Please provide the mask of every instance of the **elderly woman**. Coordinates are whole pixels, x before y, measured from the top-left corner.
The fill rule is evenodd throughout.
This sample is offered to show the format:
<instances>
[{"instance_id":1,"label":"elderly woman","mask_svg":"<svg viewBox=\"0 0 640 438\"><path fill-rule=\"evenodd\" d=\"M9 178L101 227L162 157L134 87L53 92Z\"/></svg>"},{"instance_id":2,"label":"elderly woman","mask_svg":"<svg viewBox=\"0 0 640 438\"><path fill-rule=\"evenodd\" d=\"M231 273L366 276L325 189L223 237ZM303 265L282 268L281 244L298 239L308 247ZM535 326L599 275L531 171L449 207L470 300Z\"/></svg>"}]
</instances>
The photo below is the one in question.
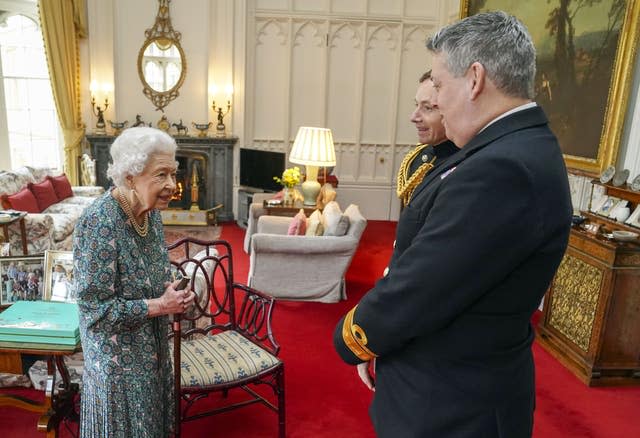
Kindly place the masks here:
<instances>
[{"instance_id":1,"label":"elderly woman","mask_svg":"<svg viewBox=\"0 0 640 438\"><path fill-rule=\"evenodd\" d=\"M74 242L75 283L80 314L80 332L85 361L81 407L80 437L166 437L171 433L173 418L172 368L167 335L169 314L183 312L192 302L194 295L189 289L175 291L178 281L171 283L170 269L159 210L167 207L176 187L175 141L167 134L154 128L137 127L125 130L115 140L110 151L112 160L107 173L116 185L87 208L75 227Z\"/></svg>"}]
</instances>

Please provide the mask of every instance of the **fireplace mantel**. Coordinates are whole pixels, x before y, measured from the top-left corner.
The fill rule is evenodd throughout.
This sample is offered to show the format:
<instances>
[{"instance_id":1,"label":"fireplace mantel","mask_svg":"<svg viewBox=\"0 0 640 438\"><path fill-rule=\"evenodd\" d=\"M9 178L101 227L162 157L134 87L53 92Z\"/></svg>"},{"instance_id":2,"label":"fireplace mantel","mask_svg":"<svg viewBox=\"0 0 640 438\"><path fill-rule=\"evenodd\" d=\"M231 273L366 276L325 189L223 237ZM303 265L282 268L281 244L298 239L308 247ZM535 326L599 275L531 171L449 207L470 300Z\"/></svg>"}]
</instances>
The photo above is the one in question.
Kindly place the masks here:
<instances>
[{"instance_id":1,"label":"fireplace mantel","mask_svg":"<svg viewBox=\"0 0 640 438\"><path fill-rule=\"evenodd\" d=\"M183 153L205 156L207 163L206 193L204 197L204 204L201 208L208 209L222 204L221 208L216 211L218 221L234 221L232 206L233 198L233 148L238 139L234 137L198 137L176 136L175 139L178 146L177 156ZM107 166L110 161L109 148L116 137L108 135L87 135L86 138L90 146L90 153L96 161L96 174L97 184L107 189L111 184L106 175Z\"/></svg>"}]
</instances>

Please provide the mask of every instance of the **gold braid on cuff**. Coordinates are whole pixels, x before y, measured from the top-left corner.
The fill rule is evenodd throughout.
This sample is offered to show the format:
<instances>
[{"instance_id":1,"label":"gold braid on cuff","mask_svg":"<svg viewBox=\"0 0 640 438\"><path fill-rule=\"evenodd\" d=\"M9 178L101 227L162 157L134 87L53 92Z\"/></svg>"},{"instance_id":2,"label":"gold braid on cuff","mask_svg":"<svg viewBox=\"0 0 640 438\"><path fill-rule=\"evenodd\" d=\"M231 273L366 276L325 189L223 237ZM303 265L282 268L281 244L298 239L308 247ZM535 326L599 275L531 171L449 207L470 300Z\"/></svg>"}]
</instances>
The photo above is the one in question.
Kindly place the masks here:
<instances>
[{"instance_id":1,"label":"gold braid on cuff","mask_svg":"<svg viewBox=\"0 0 640 438\"><path fill-rule=\"evenodd\" d=\"M355 356L364 361L369 361L378 356L367 348L366 345L368 341L364 330L358 325L353 323L353 317L357 306L356 306L350 310L345 317L342 329L342 336L346 345Z\"/></svg>"}]
</instances>

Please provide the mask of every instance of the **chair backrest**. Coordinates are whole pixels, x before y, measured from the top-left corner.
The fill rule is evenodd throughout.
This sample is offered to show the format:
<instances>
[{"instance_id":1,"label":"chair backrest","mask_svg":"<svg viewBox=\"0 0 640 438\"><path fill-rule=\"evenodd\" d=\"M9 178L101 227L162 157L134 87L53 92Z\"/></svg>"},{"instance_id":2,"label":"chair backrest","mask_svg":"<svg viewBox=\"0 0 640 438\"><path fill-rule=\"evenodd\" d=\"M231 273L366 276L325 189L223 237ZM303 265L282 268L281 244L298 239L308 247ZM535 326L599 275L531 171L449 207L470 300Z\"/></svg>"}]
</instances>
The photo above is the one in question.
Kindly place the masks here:
<instances>
[{"instance_id":1,"label":"chair backrest","mask_svg":"<svg viewBox=\"0 0 640 438\"><path fill-rule=\"evenodd\" d=\"M168 246L169 256L175 274L179 276L187 276L191 278L191 289L196 292L197 298L191 310L181 315L176 315L176 321L188 322L173 327L173 337L179 332L181 338L188 338L196 334L206 334L229 330L235 330L251 341L259 344L276 356L280 348L273 335L271 321L274 298L266 295L245 285L234 282L232 249L229 243L223 240L206 241L190 238L184 238Z\"/></svg>"}]
</instances>

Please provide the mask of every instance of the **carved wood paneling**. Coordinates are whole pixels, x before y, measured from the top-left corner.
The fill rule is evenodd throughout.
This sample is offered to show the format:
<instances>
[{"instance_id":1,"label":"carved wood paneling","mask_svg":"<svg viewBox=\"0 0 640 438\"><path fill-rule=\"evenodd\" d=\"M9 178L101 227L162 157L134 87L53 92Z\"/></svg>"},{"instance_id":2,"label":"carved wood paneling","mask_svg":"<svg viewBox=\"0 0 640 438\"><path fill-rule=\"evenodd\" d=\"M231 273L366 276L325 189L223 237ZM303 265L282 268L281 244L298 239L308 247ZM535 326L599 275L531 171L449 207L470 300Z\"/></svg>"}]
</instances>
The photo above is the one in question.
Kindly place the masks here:
<instances>
[{"instance_id":1,"label":"carved wood paneling","mask_svg":"<svg viewBox=\"0 0 640 438\"><path fill-rule=\"evenodd\" d=\"M553 299L551 303L549 325L557 330L584 351L588 351L601 288L604 275L603 269L585 262L567 253L562 261L553 281Z\"/></svg>"}]
</instances>

